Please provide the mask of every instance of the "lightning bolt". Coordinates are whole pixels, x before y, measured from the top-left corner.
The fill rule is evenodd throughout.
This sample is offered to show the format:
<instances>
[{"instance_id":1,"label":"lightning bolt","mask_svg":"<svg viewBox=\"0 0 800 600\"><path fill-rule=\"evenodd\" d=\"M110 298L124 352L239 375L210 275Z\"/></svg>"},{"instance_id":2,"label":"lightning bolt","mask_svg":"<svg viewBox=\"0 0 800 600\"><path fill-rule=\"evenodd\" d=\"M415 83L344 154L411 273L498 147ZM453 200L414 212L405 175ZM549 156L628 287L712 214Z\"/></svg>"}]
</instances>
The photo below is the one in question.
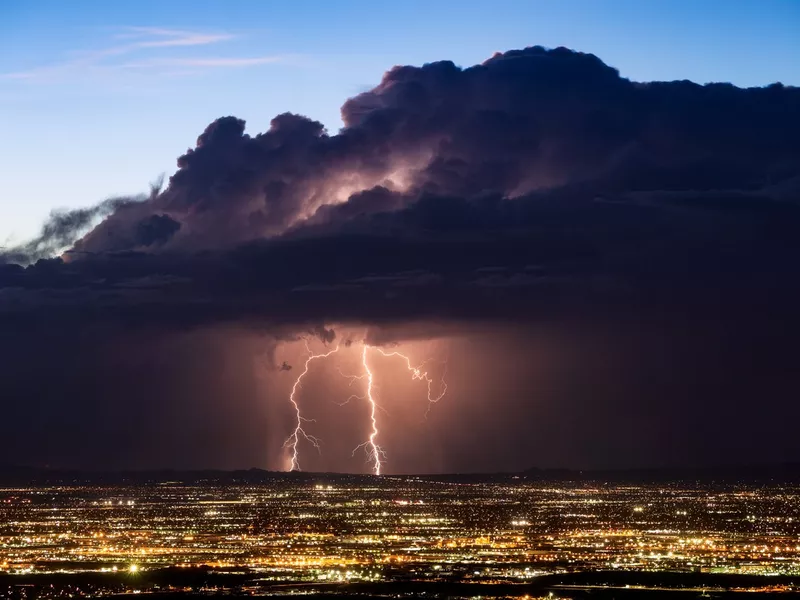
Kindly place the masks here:
<instances>
[{"instance_id":1,"label":"lightning bolt","mask_svg":"<svg viewBox=\"0 0 800 600\"><path fill-rule=\"evenodd\" d=\"M381 475L381 471L386 455L385 451L377 444L376 440L379 433L376 414L378 406L374 396L374 377L367 360L367 351L371 347L363 343L362 352L362 363L367 381L366 392L365 397L370 405L370 416L372 428L368 440L356 447L353 452L354 455L359 449L364 448L367 453L367 460L373 463L373 471L375 475Z\"/></svg>"},{"instance_id":2,"label":"lightning bolt","mask_svg":"<svg viewBox=\"0 0 800 600\"><path fill-rule=\"evenodd\" d=\"M313 422L315 420L302 417L299 405L296 399L297 390L301 387L301 382L309 370L311 362L318 359L325 358L339 351L339 346L329 352L320 354L313 354L309 346L307 341L305 341L306 348L309 354L304 366L304 370L300 373L295 381L290 394L289 400L295 410L296 418L296 425L293 431L286 440L283 446L290 449L291 456L290 471L300 471L300 466L298 457L299 453L298 446L301 436L315 447L319 452L320 448L320 440L316 437L306 432L303 427L303 423Z\"/></svg>"},{"instance_id":3,"label":"lightning bolt","mask_svg":"<svg viewBox=\"0 0 800 600\"><path fill-rule=\"evenodd\" d=\"M387 352L378 347L374 348L385 357L399 357L404 360L408 369L412 375L412 380L421 380L426 382L427 388L427 399L429 403L428 409L426 412L426 417L432 405L436 403L443 398L447 390L447 385L443 377L441 380L439 394L434 396L433 389L434 380L428 375L427 371L420 370L428 361L424 362L417 367L413 366L409 357L397 351Z\"/></svg>"},{"instance_id":4,"label":"lightning bolt","mask_svg":"<svg viewBox=\"0 0 800 600\"><path fill-rule=\"evenodd\" d=\"M337 370L342 377L349 380L348 386L351 387L356 381L360 381L366 378L368 376L366 374L358 375L351 375L345 374L339 367ZM348 404L352 400L366 400L366 395L351 394L349 397L342 402L335 402L340 406L344 406Z\"/></svg>"},{"instance_id":5,"label":"lightning bolt","mask_svg":"<svg viewBox=\"0 0 800 600\"><path fill-rule=\"evenodd\" d=\"M407 355L397 351L388 352L380 348L363 343L361 357L363 375L345 375L339 368L339 373L350 381L350 386L357 380L366 380L366 389L363 396L352 395L339 405L347 404L352 399L366 400L369 404L371 429L368 439L353 450L353 456L359 449L364 449L367 455L367 462L372 464L372 470L375 475L381 475L387 456L385 450L376 442L379 435L377 410L383 410L376 400L376 389L373 372L368 361L368 355L371 350L375 350L385 357L399 357L404 360L413 380L425 381L427 387L428 413L432 405L443 398L447 390L447 384L442 377L438 393L434 393L434 379L429 376L427 371L422 370L427 361L417 366L412 365L411 360ZM320 451L320 440L304 430L303 424L315 421L303 417L297 399L297 394L303 379L309 371L311 362L318 359L324 359L339 351L340 345L325 353L313 354L306 340L306 349L309 355L305 362L303 371L299 374L292 387L289 400L295 412L296 418L295 428L284 443L284 447L290 450L291 459L289 471L299 471L299 445L301 437Z\"/></svg>"}]
</instances>

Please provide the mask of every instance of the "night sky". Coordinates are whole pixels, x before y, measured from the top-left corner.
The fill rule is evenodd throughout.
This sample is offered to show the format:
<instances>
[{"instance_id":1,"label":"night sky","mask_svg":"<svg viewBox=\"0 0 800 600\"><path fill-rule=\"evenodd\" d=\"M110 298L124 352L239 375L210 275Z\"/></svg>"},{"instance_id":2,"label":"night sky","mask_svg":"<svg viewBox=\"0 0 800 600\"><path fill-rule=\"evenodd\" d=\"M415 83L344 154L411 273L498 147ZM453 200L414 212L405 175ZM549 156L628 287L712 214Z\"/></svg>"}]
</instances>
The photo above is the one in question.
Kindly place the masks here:
<instances>
[{"instance_id":1,"label":"night sky","mask_svg":"<svg viewBox=\"0 0 800 600\"><path fill-rule=\"evenodd\" d=\"M92 208L54 213L37 238L0 254L0 407L3 416L0 463L77 468L285 468L284 441L294 425L288 394L309 349L340 349L329 362L314 362L298 396L310 429L322 442L322 454L302 444L303 469L370 472L362 454L351 454L368 432L368 408L359 396L361 344L405 352L448 388L445 397L429 407L421 384L396 360L376 355L371 360L381 408L379 416L387 473L505 471L537 467L589 468L750 464L800 460L797 349L800 326L800 89L779 84L747 89L724 83L631 82L594 54L534 47L499 54L466 69L447 61L391 68L376 86L347 100L341 109L344 128L336 133L299 114L280 114L260 133L225 115L208 125L168 179L139 198L113 198Z\"/></svg>"}]
</instances>

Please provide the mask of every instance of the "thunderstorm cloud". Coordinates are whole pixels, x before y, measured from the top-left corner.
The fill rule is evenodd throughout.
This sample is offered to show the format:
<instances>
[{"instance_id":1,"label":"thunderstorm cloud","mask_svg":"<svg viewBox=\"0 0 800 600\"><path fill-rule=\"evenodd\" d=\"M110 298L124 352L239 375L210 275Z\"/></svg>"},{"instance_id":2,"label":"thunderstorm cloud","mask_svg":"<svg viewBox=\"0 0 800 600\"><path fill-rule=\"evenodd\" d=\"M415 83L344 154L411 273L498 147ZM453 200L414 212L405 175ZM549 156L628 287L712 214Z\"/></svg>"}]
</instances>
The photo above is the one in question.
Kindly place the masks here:
<instances>
[{"instance_id":1,"label":"thunderstorm cloud","mask_svg":"<svg viewBox=\"0 0 800 600\"><path fill-rule=\"evenodd\" d=\"M244 121L228 115L207 126L166 184L139 198L110 200L84 211L54 213L37 239L0 254L0 371L6 420L14 430L0 446L7 456L80 466L125 465L261 466L258 420L246 416L255 410L265 424L279 418L253 409L261 393L247 373L259 348L274 360L268 345L306 336L321 344L354 344L351 331L360 330L374 344L440 337L465 340L449 359L451 380L463 379L461 406L455 383L440 451L431 460L410 454L399 470L480 470L539 465L630 465L634 447L647 465L800 459L789 438L800 380L792 355L799 330L797 268L800 243L800 90L782 85L743 89L725 83L632 82L591 54L535 47L495 55L481 64L463 69L448 61L391 68L376 87L344 102L338 134L299 114L278 114L264 133L247 132ZM503 442L476 456L469 432L495 436L511 427L522 443ZM90 433L117 449L100 457L94 450L66 451L70 438ZM288 376L292 361L275 364L270 376ZM136 428L160 442L145 452Z\"/></svg>"}]
</instances>

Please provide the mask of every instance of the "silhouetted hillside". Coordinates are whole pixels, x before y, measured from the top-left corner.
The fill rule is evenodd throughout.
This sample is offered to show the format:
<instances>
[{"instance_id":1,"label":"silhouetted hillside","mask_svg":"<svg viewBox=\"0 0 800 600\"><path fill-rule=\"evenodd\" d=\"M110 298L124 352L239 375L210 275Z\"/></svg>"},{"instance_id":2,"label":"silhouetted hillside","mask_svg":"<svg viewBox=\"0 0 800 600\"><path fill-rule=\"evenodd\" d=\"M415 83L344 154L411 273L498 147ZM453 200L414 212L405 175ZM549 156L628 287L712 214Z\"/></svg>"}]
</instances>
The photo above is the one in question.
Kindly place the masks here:
<instances>
[{"instance_id":1,"label":"silhouetted hillside","mask_svg":"<svg viewBox=\"0 0 800 600\"><path fill-rule=\"evenodd\" d=\"M686 482L723 483L745 482L750 483L764 483L777 482L800 483L800 463L789 463L774 465L726 466L703 468L667 468L600 470L545 469L533 468L517 473L444 474L436 475L389 475L384 478L465 483L504 483L542 481L632 483ZM91 483L101 485L137 485L173 482L188 484L279 484L310 483L322 481L357 483L374 480L376 476L337 473L279 472L253 468L248 470L176 470L116 471L85 471L16 466L0 466L0 486L27 485L63 485Z\"/></svg>"}]
</instances>

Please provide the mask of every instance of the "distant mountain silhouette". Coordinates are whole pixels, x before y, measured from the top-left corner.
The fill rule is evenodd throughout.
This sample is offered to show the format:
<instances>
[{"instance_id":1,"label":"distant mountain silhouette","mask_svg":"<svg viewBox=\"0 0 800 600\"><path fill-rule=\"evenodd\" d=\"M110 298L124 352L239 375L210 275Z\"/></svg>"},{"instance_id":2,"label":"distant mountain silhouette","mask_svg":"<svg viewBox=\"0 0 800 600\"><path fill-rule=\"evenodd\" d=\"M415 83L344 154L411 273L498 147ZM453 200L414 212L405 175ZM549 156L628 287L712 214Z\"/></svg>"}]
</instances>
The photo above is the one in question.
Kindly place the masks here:
<instances>
[{"instance_id":1,"label":"distant mountain silhouette","mask_svg":"<svg viewBox=\"0 0 800 600\"><path fill-rule=\"evenodd\" d=\"M658 468L595 470L552 469L532 468L521 472L458 474L387 475L383 479L460 482L466 483L493 482L503 483L545 481L655 483L678 482L735 483L800 482L800 462L784 464L679 468ZM210 484L284 484L335 481L353 483L374 481L376 476L339 473L279 472L253 468L246 470L177 470L167 469L155 470L87 471L6 465L0 465L0 485L66 485L71 484L130 485L174 482L179 483Z\"/></svg>"},{"instance_id":2,"label":"distant mountain silhouette","mask_svg":"<svg viewBox=\"0 0 800 600\"><path fill-rule=\"evenodd\" d=\"M778 464L744 465L724 465L705 467L671 467L624 469L588 470L549 469L530 468L521 474L530 480L537 479L550 480L554 479L597 480L631 482L700 481L708 482L712 481L729 482L741 481L745 482L786 481L800 481L800 463L780 463Z\"/></svg>"}]
</instances>

